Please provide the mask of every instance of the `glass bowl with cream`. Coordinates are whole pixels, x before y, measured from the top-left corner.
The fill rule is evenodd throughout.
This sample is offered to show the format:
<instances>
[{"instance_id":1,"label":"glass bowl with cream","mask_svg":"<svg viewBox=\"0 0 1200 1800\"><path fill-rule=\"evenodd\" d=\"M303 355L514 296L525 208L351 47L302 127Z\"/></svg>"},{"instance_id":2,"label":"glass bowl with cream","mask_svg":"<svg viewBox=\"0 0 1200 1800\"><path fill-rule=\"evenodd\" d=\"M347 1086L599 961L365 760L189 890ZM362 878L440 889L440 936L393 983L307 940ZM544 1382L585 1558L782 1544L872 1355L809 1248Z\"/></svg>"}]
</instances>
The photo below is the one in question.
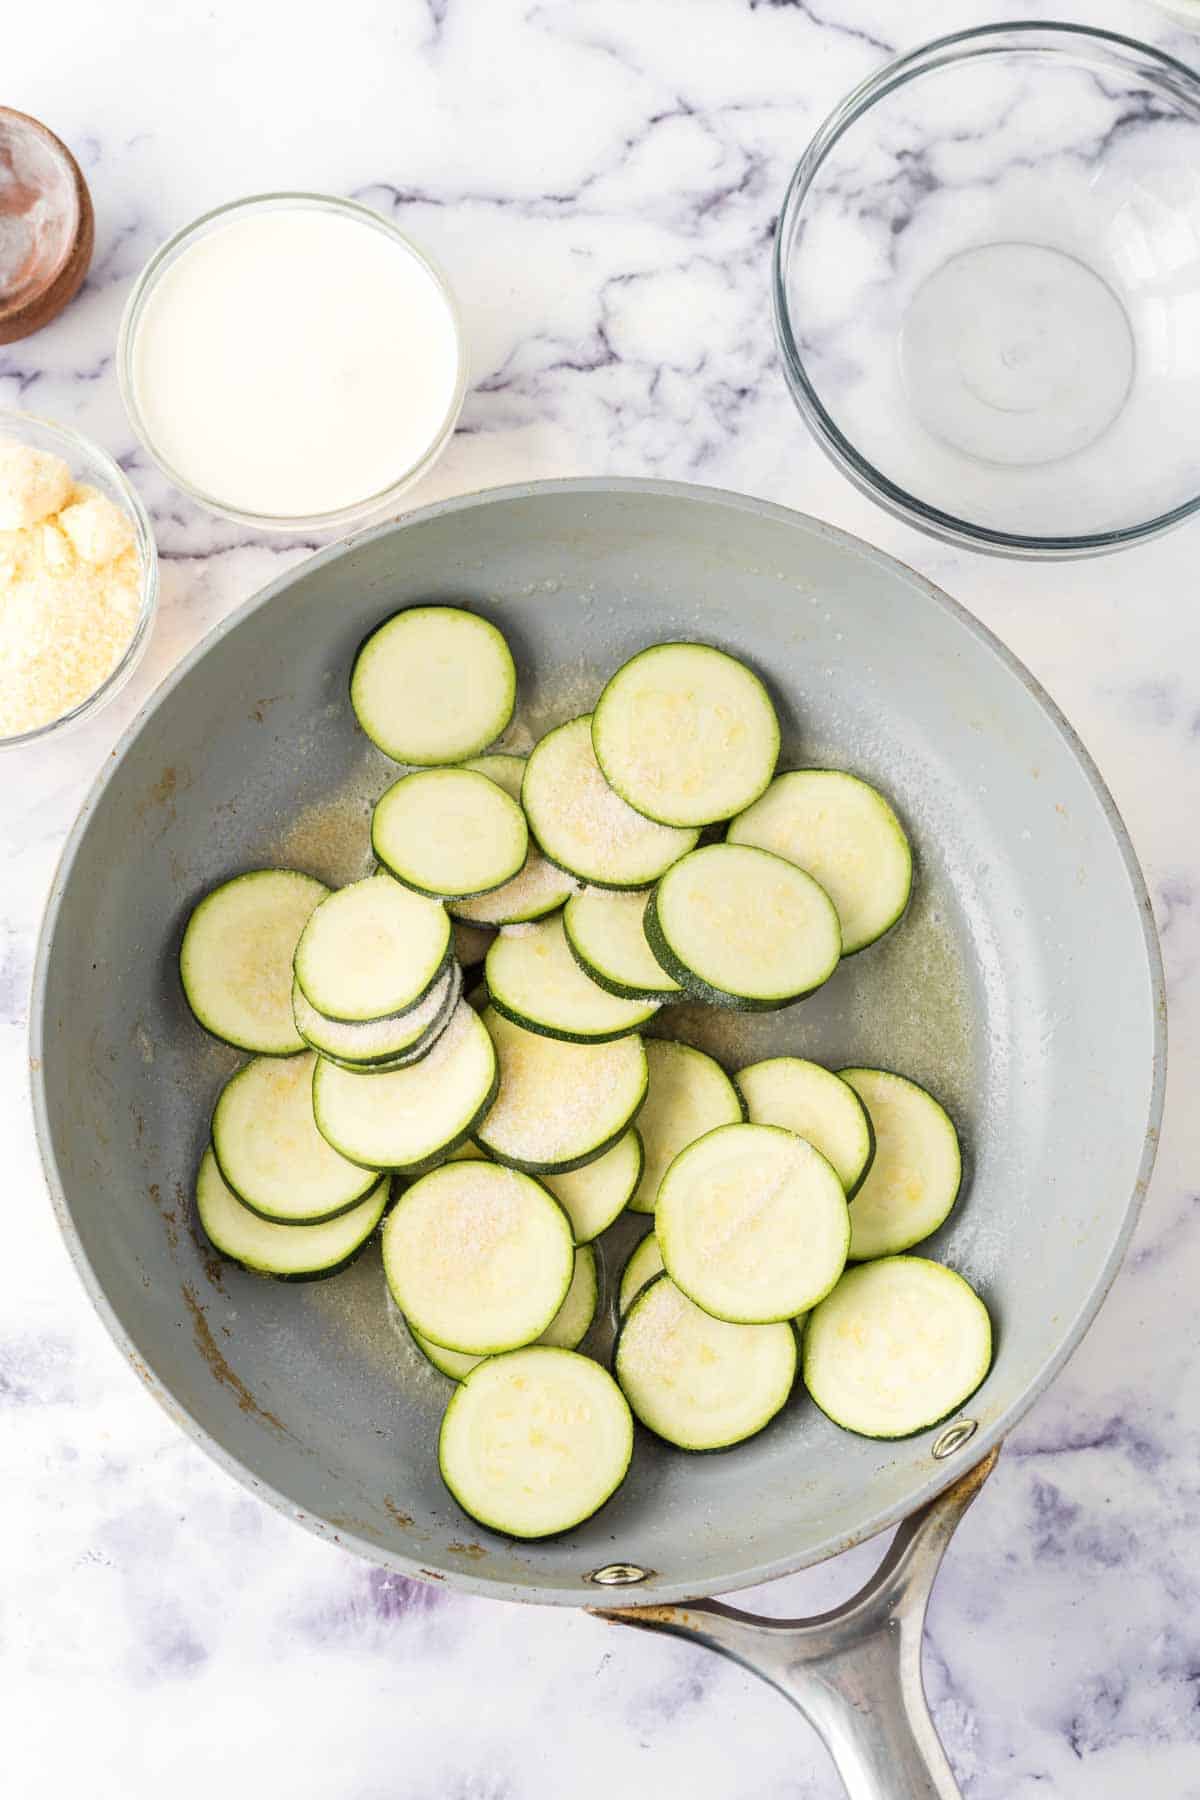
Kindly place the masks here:
<instances>
[{"instance_id":1,"label":"glass bowl with cream","mask_svg":"<svg viewBox=\"0 0 1200 1800\"><path fill-rule=\"evenodd\" d=\"M34 744L94 716L119 693L136 669L147 647L157 612L159 565L150 521L139 496L113 458L72 428L21 412L0 410L0 751Z\"/></svg>"},{"instance_id":2,"label":"glass bowl with cream","mask_svg":"<svg viewBox=\"0 0 1200 1800\"><path fill-rule=\"evenodd\" d=\"M456 304L444 278L427 256L380 214L355 202L309 192L254 195L203 215L165 243L144 269L124 310L118 348L118 372L126 408L142 443L172 482L210 510L254 527L285 530L341 528L378 512L429 469L452 434L466 390L466 362Z\"/></svg>"}]
</instances>

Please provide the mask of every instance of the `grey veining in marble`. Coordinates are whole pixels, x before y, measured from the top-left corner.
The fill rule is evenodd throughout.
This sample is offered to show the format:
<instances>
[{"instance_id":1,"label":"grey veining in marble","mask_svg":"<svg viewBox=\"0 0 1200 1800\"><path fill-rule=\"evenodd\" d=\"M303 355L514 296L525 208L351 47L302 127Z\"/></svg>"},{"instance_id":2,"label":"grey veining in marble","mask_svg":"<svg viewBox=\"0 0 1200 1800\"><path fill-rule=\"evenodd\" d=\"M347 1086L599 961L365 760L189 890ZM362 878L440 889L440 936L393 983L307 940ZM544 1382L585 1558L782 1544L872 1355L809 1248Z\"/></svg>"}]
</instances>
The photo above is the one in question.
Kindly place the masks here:
<instances>
[{"instance_id":1,"label":"grey veining in marble","mask_svg":"<svg viewBox=\"0 0 1200 1800\"><path fill-rule=\"evenodd\" d=\"M811 1732L764 1685L684 1644L616 1630L582 1615L490 1605L384 1575L299 1531L243 1493L176 1432L125 1367L83 1298L49 1213L25 1096L26 990L37 922L64 830L117 732L172 663L238 601L310 549L208 518L171 490L135 446L117 395L112 355L119 313L137 269L160 239L203 208L249 190L311 186L355 195L393 215L441 260L463 301L473 383L455 441L411 504L499 482L581 472L660 475L744 489L832 519L909 561L973 608L1043 679L1092 749L1129 823L1153 892L1171 984L1173 1059L1163 1151L1130 1261L1083 1348L1014 1438L951 1549L931 1610L925 1675L949 1754L970 1800L1200 1800L1200 1108L1200 620L1196 525L1120 559L1044 568L979 560L914 535L850 489L802 433L776 365L769 318L768 245L791 164L830 105L895 50L987 16L1033 16L1022 5L881 0L348 0L319 14L274 0L175 0L167 7L65 1L4 16L4 100L45 118L80 154L97 203L97 260L80 298L39 337L0 350L0 400L72 421L116 453L148 500L164 558L163 616L140 674L110 712L51 752L0 764L0 1111L6 1175L0 1307L0 1785L17 1800L85 1791L96 1800L286 1793L294 1800L585 1800L684 1791L699 1800L832 1800L837 1783ZM781 1615L818 1609L853 1588L879 1553L871 1546L745 1601ZM1136 0L1060 7L1200 58L1200 40Z\"/></svg>"}]
</instances>

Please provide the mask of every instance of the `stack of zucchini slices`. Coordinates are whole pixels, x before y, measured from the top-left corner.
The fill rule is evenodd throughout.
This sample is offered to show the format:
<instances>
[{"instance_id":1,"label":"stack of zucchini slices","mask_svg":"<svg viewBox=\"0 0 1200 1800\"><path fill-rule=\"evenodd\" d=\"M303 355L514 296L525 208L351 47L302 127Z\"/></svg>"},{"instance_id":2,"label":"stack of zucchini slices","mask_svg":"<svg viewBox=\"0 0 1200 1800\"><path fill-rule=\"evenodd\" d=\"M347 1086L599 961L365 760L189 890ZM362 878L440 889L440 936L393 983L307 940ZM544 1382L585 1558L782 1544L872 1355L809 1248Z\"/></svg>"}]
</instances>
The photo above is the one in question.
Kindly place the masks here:
<instances>
[{"instance_id":1,"label":"stack of zucchini slices","mask_svg":"<svg viewBox=\"0 0 1200 1800\"><path fill-rule=\"evenodd\" d=\"M490 622L461 608L424 605L387 619L359 649L350 700L366 736L406 769L378 798L370 828L376 872L335 892L294 870L264 869L233 877L195 907L180 947L182 986L199 1022L252 1057L222 1089L196 1184L200 1223L219 1252L253 1272L294 1280L336 1273L380 1228L388 1301L428 1364L457 1383L440 1428L439 1461L449 1491L475 1520L514 1537L542 1537L586 1520L621 1484L634 1449L633 1420L687 1450L723 1449L758 1432L788 1401L799 1369L816 1404L846 1429L887 1438L922 1430L950 1414L984 1378L992 1353L988 1311L961 1276L907 1252L941 1226L958 1196L961 1164L955 1127L930 1094L896 1074L778 1056L730 1075L708 1055L652 1026L659 1010L681 1000L757 1012L799 1001L901 918L912 881L910 846L890 804L863 780L836 770L777 771L780 727L767 689L741 661L706 644L664 643L637 654L610 678L593 710L551 729L525 758L490 749L513 719L517 676L506 641ZM596 1241L626 1212L654 1219L620 1273L613 1373L581 1349L597 1317L605 1274ZM467 996L463 968L482 969Z\"/></svg>"}]
</instances>

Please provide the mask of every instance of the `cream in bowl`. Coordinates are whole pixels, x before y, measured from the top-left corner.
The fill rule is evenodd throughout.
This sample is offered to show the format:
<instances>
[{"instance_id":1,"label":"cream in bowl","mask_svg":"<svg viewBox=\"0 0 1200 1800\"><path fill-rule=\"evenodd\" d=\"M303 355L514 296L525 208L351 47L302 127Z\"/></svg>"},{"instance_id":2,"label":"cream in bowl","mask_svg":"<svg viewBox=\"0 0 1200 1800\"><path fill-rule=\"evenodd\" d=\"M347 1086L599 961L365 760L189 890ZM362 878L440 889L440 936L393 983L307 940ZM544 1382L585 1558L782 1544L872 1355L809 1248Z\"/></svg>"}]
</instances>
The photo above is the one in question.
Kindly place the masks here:
<instances>
[{"instance_id":1,"label":"cream in bowl","mask_svg":"<svg viewBox=\"0 0 1200 1800\"><path fill-rule=\"evenodd\" d=\"M254 524L282 528L341 525L378 509L430 466L452 433L466 385L457 310L444 280L422 252L378 214L353 202L300 193L254 197L208 213L163 246L140 276L122 322L119 367L125 403L143 443L175 484L217 512Z\"/></svg>"}]
</instances>

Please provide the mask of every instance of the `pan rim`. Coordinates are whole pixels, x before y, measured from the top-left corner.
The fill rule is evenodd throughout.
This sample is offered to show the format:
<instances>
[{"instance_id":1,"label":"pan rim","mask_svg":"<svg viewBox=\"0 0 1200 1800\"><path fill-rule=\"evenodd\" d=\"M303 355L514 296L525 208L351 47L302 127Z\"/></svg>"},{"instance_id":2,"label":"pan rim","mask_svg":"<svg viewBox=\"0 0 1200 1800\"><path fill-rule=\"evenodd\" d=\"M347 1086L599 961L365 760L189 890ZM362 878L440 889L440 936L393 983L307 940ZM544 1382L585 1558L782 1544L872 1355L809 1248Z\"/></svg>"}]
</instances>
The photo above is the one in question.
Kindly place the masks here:
<instances>
[{"instance_id":1,"label":"pan rim","mask_svg":"<svg viewBox=\"0 0 1200 1800\"><path fill-rule=\"evenodd\" d=\"M781 504L715 487L657 479L584 477L507 484L445 499L336 540L259 589L211 629L168 673L127 725L86 793L58 857L39 931L31 989L28 1064L36 1138L55 1218L88 1298L118 1349L171 1419L230 1476L292 1520L374 1564L481 1597L571 1607L593 1605L596 1591L583 1584L526 1587L453 1566L431 1569L414 1556L379 1545L352 1528L313 1515L231 1453L178 1401L112 1306L78 1236L57 1163L47 1111L44 1074L46 985L57 925L76 854L96 808L144 726L208 652L229 633L304 576L378 538L466 510L552 496L652 495L745 513L791 527L798 524L851 554L900 574L1004 666L1045 714L1094 793L1119 852L1136 906L1146 954L1153 1022L1151 1089L1136 1178L1120 1228L1090 1292L1062 1333L1057 1348L1020 1395L972 1440L969 1464L954 1456L933 1464L928 1477L905 1499L880 1508L850 1532L832 1535L793 1553L748 1565L701 1584L674 1581L655 1582L652 1601L665 1604L749 1589L815 1565L891 1528L942 1493L1005 1438L1062 1370L1094 1321L1119 1271L1137 1223L1157 1152L1165 1092L1167 1031L1165 977L1150 895L1125 822L1093 758L1053 698L1013 652L963 605L905 563L845 530Z\"/></svg>"}]
</instances>

